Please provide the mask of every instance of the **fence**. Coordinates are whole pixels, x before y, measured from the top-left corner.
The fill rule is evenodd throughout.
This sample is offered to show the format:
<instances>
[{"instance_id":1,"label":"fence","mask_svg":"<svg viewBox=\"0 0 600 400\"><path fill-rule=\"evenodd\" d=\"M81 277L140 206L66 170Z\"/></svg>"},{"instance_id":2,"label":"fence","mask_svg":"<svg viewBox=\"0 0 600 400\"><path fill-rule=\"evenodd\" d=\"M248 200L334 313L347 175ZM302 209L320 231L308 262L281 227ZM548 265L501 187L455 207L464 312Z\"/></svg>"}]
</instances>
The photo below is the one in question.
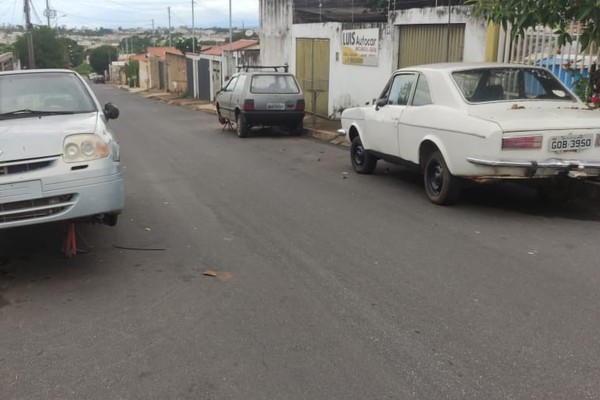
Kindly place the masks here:
<instances>
[{"instance_id":1,"label":"fence","mask_svg":"<svg viewBox=\"0 0 600 400\"><path fill-rule=\"evenodd\" d=\"M554 33L553 29L546 27L529 28L523 34L519 34L514 40L510 40L510 33L504 35L500 38L498 59L503 62L542 66L548 68L564 83L571 89L580 77L589 78L591 73L595 71L599 61L599 48L595 45L590 45L585 51L581 51L580 39L582 31L581 25L573 23L571 27L572 42L562 46L558 43L558 34Z\"/></svg>"}]
</instances>

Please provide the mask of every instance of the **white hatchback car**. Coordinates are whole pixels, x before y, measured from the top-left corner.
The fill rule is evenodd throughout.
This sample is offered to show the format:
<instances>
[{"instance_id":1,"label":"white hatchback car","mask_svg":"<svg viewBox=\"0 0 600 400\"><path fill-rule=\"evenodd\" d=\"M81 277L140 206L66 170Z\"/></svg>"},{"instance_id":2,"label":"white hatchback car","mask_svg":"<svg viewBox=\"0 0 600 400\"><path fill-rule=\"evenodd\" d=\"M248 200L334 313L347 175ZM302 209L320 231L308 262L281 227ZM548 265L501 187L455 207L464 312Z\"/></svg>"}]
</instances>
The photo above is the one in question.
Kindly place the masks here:
<instances>
[{"instance_id":1,"label":"white hatchback car","mask_svg":"<svg viewBox=\"0 0 600 400\"><path fill-rule=\"evenodd\" d=\"M107 124L108 120L119 117L119 110L109 102L103 108L82 77L70 70L50 70L0 71L0 229L56 221L93 221L115 225L119 214L124 206L124 186L121 172L119 147Z\"/></svg>"},{"instance_id":2,"label":"white hatchback car","mask_svg":"<svg viewBox=\"0 0 600 400\"><path fill-rule=\"evenodd\" d=\"M600 173L600 112L591 109L581 101L547 70L542 68L491 63L479 64L458 63L454 64L433 64L402 69L395 72L374 105L347 109L341 115L342 133L346 134L351 144L351 162L356 173L368 174L374 172L378 158L392 162L407 162L419 166L423 172L425 189L429 199L435 204L450 204L458 199L463 179L478 181L517 179L538 184L542 194L557 198L569 193L571 179L587 179L598 180Z\"/></svg>"}]
</instances>

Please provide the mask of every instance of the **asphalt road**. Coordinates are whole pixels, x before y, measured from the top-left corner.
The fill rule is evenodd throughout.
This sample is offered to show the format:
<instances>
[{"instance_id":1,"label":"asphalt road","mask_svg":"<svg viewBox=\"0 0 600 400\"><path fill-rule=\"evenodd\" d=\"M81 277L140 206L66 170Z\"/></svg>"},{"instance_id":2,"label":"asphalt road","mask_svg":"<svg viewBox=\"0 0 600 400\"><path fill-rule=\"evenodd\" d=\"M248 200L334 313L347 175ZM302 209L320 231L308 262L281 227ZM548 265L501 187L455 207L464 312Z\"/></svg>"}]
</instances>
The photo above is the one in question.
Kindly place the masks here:
<instances>
[{"instance_id":1,"label":"asphalt road","mask_svg":"<svg viewBox=\"0 0 600 400\"><path fill-rule=\"evenodd\" d=\"M220 128L215 116L153 101L108 86L94 85L102 101L112 100L121 107L121 118L112 122L121 144L128 202L117 227L79 226L80 246L90 251L67 260L60 254L61 226L0 231L0 399L600 399L600 291L599 208L588 200L562 207L542 206L530 190L506 185L470 189L456 207L438 207L427 202L418 175L382 162L372 177L352 173L347 149L310 139L260 133L246 140Z\"/></svg>"}]
</instances>

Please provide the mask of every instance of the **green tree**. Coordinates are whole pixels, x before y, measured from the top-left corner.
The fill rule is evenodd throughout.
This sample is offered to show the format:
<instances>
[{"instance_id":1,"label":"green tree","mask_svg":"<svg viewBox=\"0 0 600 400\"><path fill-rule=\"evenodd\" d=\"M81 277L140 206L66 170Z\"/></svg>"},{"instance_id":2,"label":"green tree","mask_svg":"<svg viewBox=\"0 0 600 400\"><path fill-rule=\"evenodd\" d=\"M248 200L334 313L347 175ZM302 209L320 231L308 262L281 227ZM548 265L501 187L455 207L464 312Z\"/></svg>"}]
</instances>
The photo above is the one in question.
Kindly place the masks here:
<instances>
[{"instance_id":1,"label":"green tree","mask_svg":"<svg viewBox=\"0 0 600 400\"><path fill-rule=\"evenodd\" d=\"M81 75L84 76L86 76L93 72L92 69L92 67L88 64L81 64L76 67L75 66L75 71Z\"/></svg>"},{"instance_id":2,"label":"green tree","mask_svg":"<svg viewBox=\"0 0 600 400\"><path fill-rule=\"evenodd\" d=\"M175 47L184 53L191 53L193 50L193 44L195 44L195 48L196 52L200 52L200 48L199 46L200 44L197 38L181 38L175 43Z\"/></svg>"},{"instance_id":3,"label":"green tree","mask_svg":"<svg viewBox=\"0 0 600 400\"><path fill-rule=\"evenodd\" d=\"M139 87L139 61L137 60L130 60L125 66L125 73L130 87Z\"/></svg>"},{"instance_id":4,"label":"green tree","mask_svg":"<svg viewBox=\"0 0 600 400\"><path fill-rule=\"evenodd\" d=\"M9 44L6 44L0 43L0 54L2 54L8 52L12 52L13 50L13 46Z\"/></svg>"},{"instance_id":5,"label":"green tree","mask_svg":"<svg viewBox=\"0 0 600 400\"><path fill-rule=\"evenodd\" d=\"M67 63L65 59L65 48L63 42L58 39L54 30L45 26L34 27L32 35L33 40L35 68L63 68L67 67ZM17 56L23 65L29 65L29 55L26 34L18 37L17 41L15 42L14 47Z\"/></svg>"},{"instance_id":6,"label":"green tree","mask_svg":"<svg viewBox=\"0 0 600 400\"><path fill-rule=\"evenodd\" d=\"M124 53L126 50L131 54L141 54L146 53L148 47L152 47L151 39L146 37L133 36L131 37L124 38L119 42L119 47Z\"/></svg>"},{"instance_id":7,"label":"green tree","mask_svg":"<svg viewBox=\"0 0 600 400\"><path fill-rule=\"evenodd\" d=\"M117 48L108 45L104 45L93 49L90 53L90 64L92 68L96 73L103 74L105 70L108 70L109 63L118 59L118 53Z\"/></svg>"},{"instance_id":8,"label":"green tree","mask_svg":"<svg viewBox=\"0 0 600 400\"><path fill-rule=\"evenodd\" d=\"M511 31L513 36L531 27L542 25L554 28L559 35L559 43L562 45L573 40L570 32L571 22L580 23L583 29L579 40L583 51L591 45L600 45L600 3L596 0L467 0L467 4L473 5L475 15L488 21L502 25L504 29L508 29L510 23Z\"/></svg>"},{"instance_id":9,"label":"green tree","mask_svg":"<svg viewBox=\"0 0 600 400\"><path fill-rule=\"evenodd\" d=\"M69 38L60 37L62 38L58 39L62 42L65 50L65 60L68 65L72 67L82 64L85 59L85 50L83 46L81 46L75 41Z\"/></svg>"}]
</instances>

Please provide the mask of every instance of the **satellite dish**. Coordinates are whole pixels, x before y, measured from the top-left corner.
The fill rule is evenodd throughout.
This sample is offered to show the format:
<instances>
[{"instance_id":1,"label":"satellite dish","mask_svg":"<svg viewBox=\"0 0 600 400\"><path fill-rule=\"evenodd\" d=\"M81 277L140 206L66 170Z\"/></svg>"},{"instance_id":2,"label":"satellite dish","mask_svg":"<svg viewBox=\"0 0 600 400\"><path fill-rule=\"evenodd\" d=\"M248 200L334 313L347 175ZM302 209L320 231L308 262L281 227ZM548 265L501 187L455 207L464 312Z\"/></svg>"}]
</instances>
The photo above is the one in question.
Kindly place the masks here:
<instances>
[{"instance_id":1,"label":"satellite dish","mask_svg":"<svg viewBox=\"0 0 600 400\"><path fill-rule=\"evenodd\" d=\"M245 31L245 36L249 37L253 36L254 32L254 31L250 29Z\"/></svg>"}]
</instances>

